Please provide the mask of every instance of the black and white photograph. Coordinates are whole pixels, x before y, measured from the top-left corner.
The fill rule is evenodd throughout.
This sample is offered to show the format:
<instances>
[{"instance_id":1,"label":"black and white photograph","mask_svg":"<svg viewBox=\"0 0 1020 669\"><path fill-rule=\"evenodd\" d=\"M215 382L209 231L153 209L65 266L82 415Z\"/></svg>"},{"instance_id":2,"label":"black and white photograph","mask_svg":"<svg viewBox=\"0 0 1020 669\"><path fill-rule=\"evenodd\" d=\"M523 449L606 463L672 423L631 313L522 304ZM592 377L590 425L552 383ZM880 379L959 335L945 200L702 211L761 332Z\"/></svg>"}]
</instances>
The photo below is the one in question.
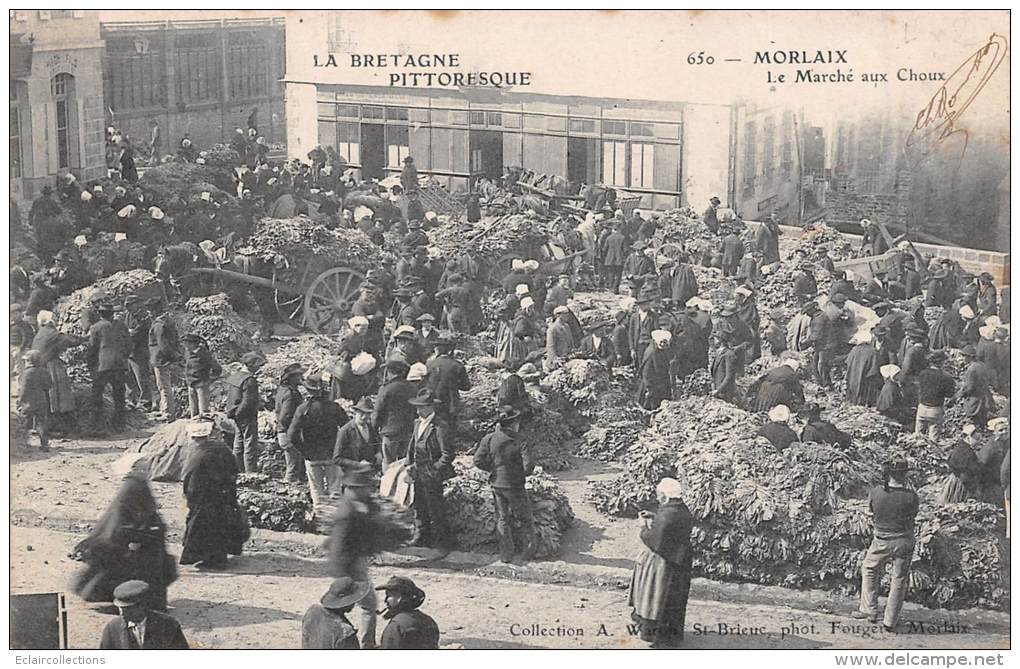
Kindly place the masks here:
<instances>
[{"instance_id":1,"label":"black and white photograph","mask_svg":"<svg viewBox=\"0 0 1020 669\"><path fill-rule=\"evenodd\" d=\"M802 651L782 666L1007 665L1011 646L1010 415L1010 10L152 9L9 9L9 662L113 663L109 650L704 650L698 662L767 662L781 651ZM249 653L237 661L279 667L282 656ZM198 663L222 662L228 655L202 653Z\"/></svg>"}]
</instances>

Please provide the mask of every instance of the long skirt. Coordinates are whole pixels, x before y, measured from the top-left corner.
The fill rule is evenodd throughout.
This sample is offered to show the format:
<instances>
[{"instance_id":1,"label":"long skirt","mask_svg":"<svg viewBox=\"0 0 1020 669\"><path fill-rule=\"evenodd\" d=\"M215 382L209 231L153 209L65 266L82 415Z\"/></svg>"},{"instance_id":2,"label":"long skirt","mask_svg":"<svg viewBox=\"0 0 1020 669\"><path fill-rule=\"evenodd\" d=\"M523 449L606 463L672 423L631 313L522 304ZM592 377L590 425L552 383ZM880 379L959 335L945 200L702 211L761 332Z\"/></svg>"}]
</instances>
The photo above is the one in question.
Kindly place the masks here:
<instances>
[{"instance_id":1,"label":"long skirt","mask_svg":"<svg viewBox=\"0 0 1020 669\"><path fill-rule=\"evenodd\" d=\"M51 413L66 413L75 411L75 405L71 383L64 364L60 359L53 359L47 365L47 369L50 374L52 385L49 392Z\"/></svg>"},{"instance_id":2,"label":"long skirt","mask_svg":"<svg viewBox=\"0 0 1020 669\"><path fill-rule=\"evenodd\" d=\"M236 504L227 499L211 500L189 508L184 535L182 539L183 548L180 563L185 565L208 561L213 563L225 561L228 554L241 556L243 543L247 540L238 529L238 517L239 511Z\"/></svg>"},{"instance_id":3,"label":"long skirt","mask_svg":"<svg viewBox=\"0 0 1020 669\"><path fill-rule=\"evenodd\" d=\"M676 642L683 641L686 610L691 585L692 555L688 553L688 558L682 566L672 564L644 546L636 560L630 588L629 604L633 609L633 618L639 624L642 639L647 641Z\"/></svg>"}]
</instances>

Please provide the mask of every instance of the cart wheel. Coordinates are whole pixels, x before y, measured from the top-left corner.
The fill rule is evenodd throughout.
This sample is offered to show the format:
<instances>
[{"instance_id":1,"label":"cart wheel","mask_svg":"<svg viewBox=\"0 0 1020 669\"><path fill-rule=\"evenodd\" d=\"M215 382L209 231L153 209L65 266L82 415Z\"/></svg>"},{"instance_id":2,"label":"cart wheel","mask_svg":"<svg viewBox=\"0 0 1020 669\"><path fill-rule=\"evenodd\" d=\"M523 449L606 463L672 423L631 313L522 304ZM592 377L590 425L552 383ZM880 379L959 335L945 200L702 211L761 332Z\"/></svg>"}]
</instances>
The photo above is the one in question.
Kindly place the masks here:
<instances>
[{"instance_id":1,"label":"cart wheel","mask_svg":"<svg viewBox=\"0 0 1020 669\"><path fill-rule=\"evenodd\" d=\"M318 334L334 334L340 331L345 321L350 315L352 306L358 296L359 289L364 277L362 273L343 267L337 267L321 273L310 283L303 302L303 316L307 327Z\"/></svg>"}]
</instances>

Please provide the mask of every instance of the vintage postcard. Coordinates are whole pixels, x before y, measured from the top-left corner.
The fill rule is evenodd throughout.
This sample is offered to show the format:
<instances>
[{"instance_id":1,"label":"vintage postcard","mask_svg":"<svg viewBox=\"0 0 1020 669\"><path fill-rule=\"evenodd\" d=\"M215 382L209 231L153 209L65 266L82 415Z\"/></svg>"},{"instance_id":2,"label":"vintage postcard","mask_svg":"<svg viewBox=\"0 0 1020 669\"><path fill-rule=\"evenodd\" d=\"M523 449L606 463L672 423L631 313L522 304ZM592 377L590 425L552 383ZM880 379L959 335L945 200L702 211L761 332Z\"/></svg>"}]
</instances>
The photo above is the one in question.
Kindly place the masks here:
<instances>
[{"instance_id":1,"label":"vintage postcard","mask_svg":"<svg viewBox=\"0 0 1020 669\"><path fill-rule=\"evenodd\" d=\"M846 663L919 664L918 650L1002 665L1010 638L1010 15L1008 11L137 10L10 9L10 649L20 663L40 663L38 650L61 650L66 662L93 663L96 649L538 649L815 650Z\"/></svg>"}]
</instances>

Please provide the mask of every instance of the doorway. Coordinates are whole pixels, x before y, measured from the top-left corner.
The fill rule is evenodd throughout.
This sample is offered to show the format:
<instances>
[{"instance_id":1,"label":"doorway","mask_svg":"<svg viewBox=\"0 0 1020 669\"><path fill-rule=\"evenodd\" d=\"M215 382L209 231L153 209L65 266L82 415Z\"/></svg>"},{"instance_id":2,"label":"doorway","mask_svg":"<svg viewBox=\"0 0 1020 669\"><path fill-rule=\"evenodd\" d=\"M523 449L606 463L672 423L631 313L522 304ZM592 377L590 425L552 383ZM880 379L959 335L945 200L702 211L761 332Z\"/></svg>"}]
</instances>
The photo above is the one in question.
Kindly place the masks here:
<instances>
[{"instance_id":1,"label":"doorway","mask_svg":"<svg viewBox=\"0 0 1020 669\"><path fill-rule=\"evenodd\" d=\"M597 143L595 139L579 137L569 137L567 148L567 173L566 177L571 187L573 192L581 182L591 185L598 182Z\"/></svg>"},{"instance_id":2,"label":"doorway","mask_svg":"<svg viewBox=\"0 0 1020 669\"><path fill-rule=\"evenodd\" d=\"M487 130L469 130L470 170L472 178L483 177L494 180L500 179L503 172L503 132Z\"/></svg>"},{"instance_id":3,"label":"doorway","mask_svg":"<svg viewBox=\"0 0 1020 669\"><path fill-rule=\"evenodd\" d=\"M67 169L72 170L82 167L79 153L77 106L75 94L75 80L73 76L67 73L59 73L51 81L51 92L54 98L55 110L56 152L58 169Z\"/></svg>"},{"instance_id":4,"label":"doorway","mask_svg":"<svg viewBox=\"0 0 1020 669\"><path fill-rule=\"evenodd\" d=\"M362 179L376 179L381 180L385 178L386 150L384 132L384 125L379 124L361 123L361 165Z\"/></svg>"}]
</instances>

